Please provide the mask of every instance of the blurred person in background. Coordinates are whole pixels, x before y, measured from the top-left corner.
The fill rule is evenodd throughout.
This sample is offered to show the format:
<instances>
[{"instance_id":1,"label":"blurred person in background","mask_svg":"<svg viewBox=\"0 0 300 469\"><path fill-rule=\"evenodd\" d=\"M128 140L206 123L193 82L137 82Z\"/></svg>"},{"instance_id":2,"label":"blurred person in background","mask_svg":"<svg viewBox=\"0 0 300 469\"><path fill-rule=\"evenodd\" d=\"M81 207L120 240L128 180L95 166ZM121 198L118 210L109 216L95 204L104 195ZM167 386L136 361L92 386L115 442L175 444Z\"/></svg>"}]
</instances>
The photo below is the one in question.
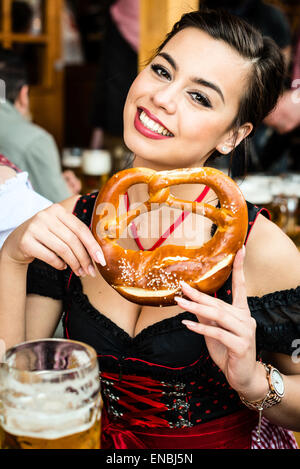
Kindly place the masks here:
<instances>
[{"instance_id":1,"label":"blurred person in background","mask_svg":"<svg viewBox=\"0 0 300 469\"><path fill-rule=\"evenodd\" d=\"M123 110L127 94L130 87L137 74L138 62L139 36L139 0L119 0L112 2L107 14L107 19L105 35L102 44L97 78L92 109L92 125L93 129L91 141L91 147L95 149L103 147L105 134L123 142Z\"/></svg>"},{"instance_id":2,"label":"blurred person in background","mask_svg":"<svg viewBox=\"0 0 300 469\"><path fill-rule=\"evenodd\" d=\"M81 184L74 174L66 173L65 177L61 170L59 153L54 138L45 130L30 121L30 110L29 87L25 64L13 52L1 50L0 55L0 79L4 81L5 85L6 100L1 102L0 107L0 152L23 171L27 172L34 190L52 202L58 202L78 193L81 188Z\"/></svg>"},{"instance_id":3,"label":"blurred person in background","mask_svg":"<svg viewBox=\"0 0 300 469\"><path fill-rule=\"evenodd\" d=\"M280 9L272 5L266 3L262 0L202 0L200 6L204 6L212 9L221 8L226 10L233 14L242 18L255 27L265 36L271 37L281 49L286 59L287 63L289 62L291 53L291 33L289 24L287 18Z\"/></svg>"},{"instance_id":4,"label":"blurred person in background","mask_svg":"<svg viewBox=\"0 0 300 469\"><path fill-rule=\"evenodd\" d=\"M52 205L50 201L38 194L33 190L28 178L28 174L22 171L1 154L0 156L0 250L4 242L11 232L24 222L29 219L41 210L45 209Z\"/></svg>"},{"instance_id":5,"label":"blurred person in background","mask_svg":"<svg viewBox=\"0 0 300 469\"><path fill-rule=\"evenodd\" d=\"M269 125L274 127L278 133L285 134L290 132L300 126L300 53L300 29L299 29L296 37L295 52L294 54L291 84L291 88L287 89L279 101L276 108L269 116L267 120Z\"/></svg>"},{"instance_id":6,"label":"blurred person in background","mask_svg":"<svg viewBox=\"0 0 300 469\"><path fill-rule=\"evenodd\" d=\"M274 136L283 149L289 147L294 135L298 132L299 136L300 122L300 28L296 36L295 45L292 63L291 84L285 91L279 100L277 105L273 112L268 116L265 122L273 131ZM293 145L291 145L289 166L289 169L298 171L300 170L299 153L295 147L295 155L293 149ZM268 165L268 160L274 156L269 155L268 146L266 146L264 154L264 160Z\"/></svg>"},{"instance_id":7,"label":"blurred person in background","mask_svg":"<svg viewBox=\"0 0 300 469\"><path fill-rule=\"evenodd\" d=\"M272 38L280 48L285 58L287 72L291 62L292 52L292 36L289 24L287 18L281 10L273 5L268 4L261 0L202 0L200 6L205 8L217 9L221 8L245 20L260 31L263 35ZM240 150L237 150L236 158L240 161L240 165L236 166L234 177L242 176L246 171L251 172L272 170L276 171L276 167L287 145L286 139L277 134L276 129L273 125L275 121L270 122L267 118L257 131L250 143L249 161L247 163L247 168L243 167L244 156L240 154ZM290 89L290 84L287 73L286 83L286 87ZM278 170L283 169L280 164Z\"/></svg>"}]
</instances>

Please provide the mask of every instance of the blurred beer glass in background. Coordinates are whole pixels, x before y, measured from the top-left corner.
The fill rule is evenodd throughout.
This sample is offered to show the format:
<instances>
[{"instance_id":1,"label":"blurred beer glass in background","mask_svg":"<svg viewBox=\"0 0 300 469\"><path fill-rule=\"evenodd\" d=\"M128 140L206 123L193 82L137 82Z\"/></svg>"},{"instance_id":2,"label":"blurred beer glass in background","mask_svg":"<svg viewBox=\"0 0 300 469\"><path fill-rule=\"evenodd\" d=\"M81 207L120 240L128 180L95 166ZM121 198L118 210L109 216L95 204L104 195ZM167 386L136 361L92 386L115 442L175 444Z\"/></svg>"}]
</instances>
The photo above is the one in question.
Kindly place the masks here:
<instances>
[{"instance_id":1,"label":"blurred beer glass in background","mask_svg":"<svg viewBox=\"0 0 300 469\"><path fill-rule=\"evenodd\" d=\"M82 174L82 169L81 171L82 163L83 153L82 149L74 147L75 148L66 148L63 150L62 157L62 162L63 170L69 170L73 171L78 178L81 178Z\"/></svg>"},{"instance_id":2,"label":"blurred beer glass in background","mask_svg":"<svg viewBox=\"0 0 300 469\"><path fill-rule=\"evenodd\" d=\"M83 152L82 167L82 173L83 191L85 194L95 192L100 190L109 178L112 168L112 160L110 152L106 150L86 150Z\"/></svg>"},{"instance_id":3,"label":"blurred beer glass in background","mask_svg":"<svg viewBox=\"0 0 300 469\"><path fill-rule=\"evenodd\" d=\"M261 207L267 208L270 212L272 221L278 225L292 240L300 250L300 174L296 173L288 173L274 176L261 174L253 174L241 179L236 180L247 201L252 203Z\"/></svg>"},{"instance_id":4,"label":"blurred beer glass in background","mask_svg":"<svg viewBox=\"0 0 300 469\"><path fill-rule=\"evenodd\" d=\"M63 339L47 339L21 344L11 349L4 355L3 362L0 366L0 448L5 449L100 449L100 441L101 406L99 372L97 357L94 349L82 343Z\"/></svg>"}]
</instances>

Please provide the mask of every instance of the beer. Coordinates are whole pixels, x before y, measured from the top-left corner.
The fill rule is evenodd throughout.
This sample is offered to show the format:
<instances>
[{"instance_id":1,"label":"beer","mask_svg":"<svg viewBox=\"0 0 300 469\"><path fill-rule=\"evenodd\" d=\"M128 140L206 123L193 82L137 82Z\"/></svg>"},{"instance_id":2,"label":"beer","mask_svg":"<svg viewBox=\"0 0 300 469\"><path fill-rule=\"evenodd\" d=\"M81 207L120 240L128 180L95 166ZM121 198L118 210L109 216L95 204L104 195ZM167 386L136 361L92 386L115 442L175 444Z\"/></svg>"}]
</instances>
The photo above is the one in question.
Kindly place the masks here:
<instances>
[{"instance_id":1,"label":"beer","mask_svg":"<svg viewBox=\"0 0 300 469\"><path fill-rule=\"evenodd\" d=\"M82 175L82 169L81 171L82 163L82 150L79 148L66 148L63 150L62 163L63 169L64 171L69 170L73 171L78 178L81 179Z\"/></svg>"},{"instance_id":2,"label":"beer","mask_svg":"<svg viewBox=\"0 0 300 469\"><path fill-rule=\"evenodd\" d=\"M99 191L107 181L110 175L112 169L112 165L111 156L109 152L105 150L87 150L83 152L82 171L83 193L90 193Z\"/></svg>"},{"instance_id":3,"label":"beer","mask_svg":"<svg viewBox=\"0 0 300 469\"><path fill-rule=\"evenodd\" d=\"M44 340L24 343L8 351L0 370L0 441L0 446L4 449L100 449L101 402L99 372L97 358L94 349L79 342L56 339Z\"/></svg>"},{"instance_id":4,"label":"beer","mask_svg":"<svg viewBox=\"0 0 300 469\"><path fill-rule=\"evenodd\" d=\"M57 429L56 432L50 432L45 428L39 432L39 436L38 438L36 432L30 434L30 424L27 422L25 434L23 434L16 421L12 422L11 427L3 425L2 432L2 442L0 448L5 449L100 449L100 424L101 426L100 412L94 416L94 421L92 424L80 425L80 420L79 418L77 430L75 426L71 434L67 434L64 430L63 419L61 430Z\"/></svg>"}]
</instances>

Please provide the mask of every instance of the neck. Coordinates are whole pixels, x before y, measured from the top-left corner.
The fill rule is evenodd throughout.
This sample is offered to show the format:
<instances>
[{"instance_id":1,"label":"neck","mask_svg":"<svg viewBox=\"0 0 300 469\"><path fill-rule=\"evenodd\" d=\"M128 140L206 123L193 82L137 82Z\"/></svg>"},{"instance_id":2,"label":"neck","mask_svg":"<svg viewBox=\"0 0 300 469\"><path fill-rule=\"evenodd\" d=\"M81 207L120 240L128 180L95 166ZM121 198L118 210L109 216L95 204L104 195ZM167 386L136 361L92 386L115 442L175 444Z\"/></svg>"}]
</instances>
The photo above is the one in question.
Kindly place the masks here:
<instances>
[{"instance_id":1,"label":"neck","mask_svg":"<svg viewBox=\"0 0 300 469\"><path fill-rule=\"evenodd\" d=\"M23 106L22 107L18 101L17 100L14 104L15 109L24 117L26 117L26 112Z\"/></svg>"}]
</instances>

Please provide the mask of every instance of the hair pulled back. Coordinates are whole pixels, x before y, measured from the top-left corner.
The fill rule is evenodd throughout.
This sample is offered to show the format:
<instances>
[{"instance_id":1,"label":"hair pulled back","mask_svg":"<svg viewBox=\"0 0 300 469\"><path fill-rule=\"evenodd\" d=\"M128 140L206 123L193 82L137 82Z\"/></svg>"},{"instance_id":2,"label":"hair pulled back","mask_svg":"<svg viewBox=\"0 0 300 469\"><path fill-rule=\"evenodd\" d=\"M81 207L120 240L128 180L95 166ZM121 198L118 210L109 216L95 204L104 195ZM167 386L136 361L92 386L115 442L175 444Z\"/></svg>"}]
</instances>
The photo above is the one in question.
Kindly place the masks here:
<instances>
[{"instance_id":1,"label":"hair pulled back","mask_svg":"<svg viewBox=\"0 0 300 469\"><path fill-rule=\"evenodd\" d=\"M241 100L237 114L229 128L237 129L246 122L251 122L255 130L275 106L279 97L283 90L285 71L285 64L283 56L279 48L271 38L262 36L259 31L242 19L224 10L219 10L200 9L183 15L179 21L175 23L172 29L157 49L156 54L160 52L171 38L180 31L189 27L193 27L205 32L214 39L223 41L237 51L241 57L251 62L252 66L250 69L247 86ZM246 154L248 142L246 138L242 143Z\"/></svg>"}]
</instances>

